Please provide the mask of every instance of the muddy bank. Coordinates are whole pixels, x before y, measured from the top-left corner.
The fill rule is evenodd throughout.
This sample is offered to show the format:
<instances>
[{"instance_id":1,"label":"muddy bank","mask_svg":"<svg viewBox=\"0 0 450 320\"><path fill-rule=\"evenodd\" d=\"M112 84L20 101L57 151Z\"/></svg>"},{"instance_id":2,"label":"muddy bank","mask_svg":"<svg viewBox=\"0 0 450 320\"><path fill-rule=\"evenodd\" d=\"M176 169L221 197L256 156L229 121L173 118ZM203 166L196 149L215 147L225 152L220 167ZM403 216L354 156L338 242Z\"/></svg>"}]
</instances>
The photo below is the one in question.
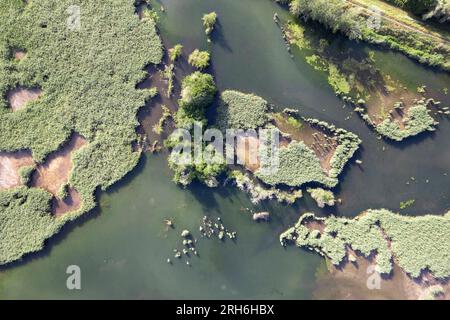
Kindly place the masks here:
<instances>
[{"instance_id":1,"label":"muddy bank","mask_svg":"<svg viewBox=\"0 0 450 320\"><path fill-rule=\"evenodd\" d=\"M450 299L450 285L448 281L438 281L429 276L424 275L420 280L413 279L404 272L401 268L394 264L393 273L387 277L380 276L374 271L376 265L373 258L365 258L350 250L349 254L354 258L354 262L347 262L343 267L337 267L328 261L321 269L319 273L316 287L312 295L318 299L362 300L377 299L401 300L438 299ZM444 291L433 297L433 290Z\"/></svg>"}]
</instances>

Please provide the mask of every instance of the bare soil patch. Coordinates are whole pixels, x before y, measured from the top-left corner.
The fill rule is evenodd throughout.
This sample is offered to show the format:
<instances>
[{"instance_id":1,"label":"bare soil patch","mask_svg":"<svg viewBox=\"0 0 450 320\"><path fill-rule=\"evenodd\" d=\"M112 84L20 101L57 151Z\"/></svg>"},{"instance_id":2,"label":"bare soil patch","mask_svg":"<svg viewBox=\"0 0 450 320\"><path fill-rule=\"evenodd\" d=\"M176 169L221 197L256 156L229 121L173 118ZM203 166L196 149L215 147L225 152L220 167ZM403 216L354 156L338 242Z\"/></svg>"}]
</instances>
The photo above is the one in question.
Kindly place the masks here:
<instances>
[{"instance_id":1,"label":"bare soil patch","mask_svg":"<svg viewBox=\"0 0 450 320\"><path fill-rule=\"evenodd\" d=\"M39 88L28 88L18 87L14 89L7 92L7 99L12 110L15 111L19 110L25 106L28 102L37 100L40 96L42 94L42 90Z\"/></svg>"},{"instance_id":2,"label":"bare soil patch","mask_svg":"<svg viewBox=\"0 0 450 320\"><path fill-rule=\"evenodd\" d=\"M34 164L31 152L27 151L18 151L14 152L0 152L0 190L2 190L16 187L21 185L19 170L22 167L30 166Z\"/></svg>"},{"instance_id":3,"label":"bare soil patch","mask_svg":"<svg viewBox=\"0 0 450 320\"><path fill-rule=\"evenodd\" d=\"M253 136L244 136L240 135L242 136L238 136L236 150L236 155L239 162L243 164L246 169L252 172L254 172L258 170L260 166L259 151L259 146L260 142L258 138Z\"/></svg>"},{"instance_id":4,"label":"bare soil patch","mask_svg":"<svg viewBox=\"0 0 450 320\"><path fill-rule=\"evenodd\" d=\"M34 187L39 187L44 189L56 196L63 185L65 185L68 181L69 175L73 167L72 158L72 154L86 144L86 139L80 135L75 133L65 145L59 150L50 155L45 162L37 167L33 175L31 185Z\"/></svg>"}]
</instances>

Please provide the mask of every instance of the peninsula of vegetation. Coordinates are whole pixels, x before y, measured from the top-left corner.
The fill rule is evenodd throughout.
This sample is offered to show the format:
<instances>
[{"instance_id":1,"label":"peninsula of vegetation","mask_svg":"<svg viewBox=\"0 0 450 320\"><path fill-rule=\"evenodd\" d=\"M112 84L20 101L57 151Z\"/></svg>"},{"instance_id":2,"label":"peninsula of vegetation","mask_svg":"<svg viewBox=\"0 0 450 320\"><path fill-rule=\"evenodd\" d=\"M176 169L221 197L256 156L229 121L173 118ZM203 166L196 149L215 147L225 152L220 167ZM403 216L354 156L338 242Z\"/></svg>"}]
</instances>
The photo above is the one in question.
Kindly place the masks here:
<instances>
[{"instance_id":1,"label":"peninsula of vegetation","mask_svg":"<svg viewBox=\"0 0 450 320\"><path fill-rule=\"evenodd\" d=\"M294 21L277 21L290 48L293 47L307 54L306 62L319 72L324 73L330 86L345 104L353 108L378 134L389 139L400 141L427 131L435 131L438 124L438 119L450 115L450 111L447 106L442 106L424 86L418 81L414 87L414 80L401 78L394 71L382 69L373 51L368 54L355 54L349 50L341 52L329 44L331 39L328 34L319 38L308 29L309 25L298 19ZM311 16L322 22L321 18L326 8L320 5L321 1L311 1L318 4L311 8ZM358 23L350 19L351 13L342 14L348 21L342 25ZM294 5L295 1L291 1L291 12ZM346 6L344 12L351 9ZM448 60L448 53L444 58ZM341 1L333 1L337 3Z\"/></svg>"},{"instance_id":2,"label":"peninsula of vegetation","mask_svg":"<svg viewBox=\"0 0 450 320\"><path fill-rule=\"evenodd\" d=\"M35 1L7 0L0 3L0 129L2 133L0 139L0 264L5 264L21 258L24 254L42 249L45 240L57 232L63 225L95 207L95 190L104 190L123 177L136 165L140 157L139 138L136 132L138 109L156 94L155 89L139 90L135 87L146 75L144 69L147 65L160 63L163 54L162 45L152 19L139 19L135 12L134 1L82 1L83 15L79 25L70 25L67 10L73 3L69 1Z\"/></svg>"}]
</instances>

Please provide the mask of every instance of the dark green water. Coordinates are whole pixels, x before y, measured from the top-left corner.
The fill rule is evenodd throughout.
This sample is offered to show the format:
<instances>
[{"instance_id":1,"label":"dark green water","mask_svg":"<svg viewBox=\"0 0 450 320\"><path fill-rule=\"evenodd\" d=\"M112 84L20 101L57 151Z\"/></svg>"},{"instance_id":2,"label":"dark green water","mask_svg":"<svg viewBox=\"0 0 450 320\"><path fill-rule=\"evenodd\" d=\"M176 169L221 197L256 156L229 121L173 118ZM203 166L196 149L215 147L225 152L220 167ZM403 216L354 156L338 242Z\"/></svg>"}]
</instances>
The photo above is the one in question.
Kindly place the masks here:
<instances>
[{"instance_id":1,"label":"dark green water","mask_svg":"<svg viewBox=\"0 0 450 320\"><path fill-rule=\"evenodd\" d=\"M0 270L0 298L298 298L311 298L314 291L316 269L324 263L319 256L294 248L283 249L278 242L279 233L296 220L300 213L309 210L322 213L307 196L292 208L273 203L265 203L254 210L268 209L274 214L271 224L255 223L243 209L253 207L245 194L228 187L210 190L196 184L186 190L174 186L164 155L146 155L136 170L111 190L100 197L100 209L67 227L50 242L43 252L29 256L22 262ZM450 207L448 187L450 176L450 123L443 119L436 133L423 135L401 144L387 143L376 138L375 134L334 95L323 74L313 70L298 52L292 59L286 50L280 31L272 20L274 12L285 18L287 14L270 0L164 0L165 13L161 20L161 33L169 46L181 41L186 51L212 46L212 69L220 89L236 89L257 94L282 107L297 107L306 115L325 120L356 133L363 139L363 148L356 157L364 161L362 167L352 164L348 166L336 191L344 204L333 210L336 214L354 216L364 209L384 207L398 211L400 201L415 198L416 204L402 213L416 215L428 213L441 214ZM191 267L173 257L173 248L181 248L180 231L186 227L196 234L203 215L220 216L227 227L238 232L237 242L200 239L197 246L200 257L191 257ZM377 50L376 57L381 66L414 86L424 84L439 91L450 84L449 76L419 66L401 55ZM202 14L214 10L218 13L220 23L209 46L206 41L201 21ZM66 287L66 267L79 264L82 275L82 291L69 291ZM364 45L357 45L336 37L336 46L344 48L350 47L360 50L375 50ZM173 218L175 230L166 230L163 218ZM439 98L448 106L450 99L440 94ZM166 258L172 258L173 265L167 264Z\"/></svg>"}]
</instances>

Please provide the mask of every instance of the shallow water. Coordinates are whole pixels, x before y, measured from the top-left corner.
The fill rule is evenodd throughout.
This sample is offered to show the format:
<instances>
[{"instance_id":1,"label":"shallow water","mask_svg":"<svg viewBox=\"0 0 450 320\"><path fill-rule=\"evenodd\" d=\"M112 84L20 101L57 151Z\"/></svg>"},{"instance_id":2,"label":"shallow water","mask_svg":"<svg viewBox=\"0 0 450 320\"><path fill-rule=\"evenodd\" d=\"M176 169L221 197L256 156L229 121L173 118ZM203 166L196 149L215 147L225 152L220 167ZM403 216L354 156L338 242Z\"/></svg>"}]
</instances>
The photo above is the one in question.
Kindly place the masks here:
<instances>
[{"instance_id":1,"label":"shallow water","mask_svg":"<svg viewBox=\"0 0 450 320\"><path fill-rule=\"evenodd\" d=\"M186 190L173 185L164 155L145 155L138 168L111 190L100 197L100 209L63 229L48 245L43 252L29 256L22 262L0 269L0 298L295 298L311 298L314 290L316 269L324 263L318 255L294 248L283 249L278 242L279 234L297 219L300 212L313 211L324 214L331 212L318 210L308 195L292 208L269 202L254 208L246 195L228 186L211 190L196 184ZM448 185L450 177L450 123L444 118L435 133L422 135L400 144L379 140L367 125L335 96L324 75L314 70L297 51L292 59L286 49L279 29L272 20L275 11L284 19L287 13L270 0L190 0L176 1L162 0L166 12L161 20L161 33L170 46L181 41L187 54L195 48L211 48L213 64L209 71L214 73L220 90L233 89L255 93L281 107L297 107L306 115L325 120L358 134L363 141L363 149L355 156L363 161L362 167L351 163L342 175L342 182L336 191L344 203L332 211L339 215L354 216L364 209L384 207L398 211L401 200L416 199L415 204L401 213L415 215L428 213L441 214L450 208ZM354 44L337 36L338 45L363 50L374 50L381 66L403 79L438 89L450 86L449 76L420 66L399 54L383 51L361 44ZM180 231L187 227L198 237L198 227L203 215L220 216L227 227L238 232L237 242L200 239L197 246L200 257L191 257L191 267L173 257L173 249L181 246ZM202 14L215 10L218 14L220 23L214 34L212 44L207 44L201 21ZM82 291L66 290L66 267L73 264L80 265L82 274ZM271 211L274 215L270 223L254 223L245 208ZM176 229L166 231L163 218L173 218ZM446 106L450 104L449 96L439 95ZM166 264L167 257L172 259L173 265Z\"/></svg>"}]
</instances>

